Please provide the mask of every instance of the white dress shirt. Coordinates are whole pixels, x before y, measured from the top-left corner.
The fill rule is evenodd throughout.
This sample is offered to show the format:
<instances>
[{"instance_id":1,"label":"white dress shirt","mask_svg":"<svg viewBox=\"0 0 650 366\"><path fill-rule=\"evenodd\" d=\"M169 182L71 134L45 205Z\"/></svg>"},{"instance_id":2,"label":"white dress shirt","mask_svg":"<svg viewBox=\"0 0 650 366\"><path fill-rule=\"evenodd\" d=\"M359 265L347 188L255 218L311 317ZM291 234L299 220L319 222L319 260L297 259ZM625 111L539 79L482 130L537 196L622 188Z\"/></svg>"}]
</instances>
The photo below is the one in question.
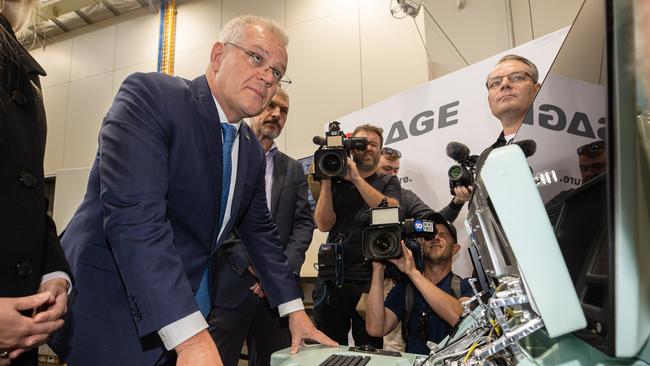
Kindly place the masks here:
<instances>
[{"instance_id":1,"label":"white dress shirt","mask_svg":"<svg viewBox=\"0 0 650 366\"><path fill-rule=\"evenodd\" d=\"M181 343L208 327L207 321L202 315L199 310L193 313L161 328L158 333L164 345L167 350L172 350ZM222 225L219 234L218 239L224 234L224 230L231 218L232 200L233 200L237 174L239 145L239 138L236 138L232 147L231 158L232 163L231 178L228 197ZM304 309L302 299L298 298L285 303L278 305L278 313L283 317L288 315L289 313ZM213 97L218 111L220 123L229 123L237 129L237 137L239 133L241 125L241 121L235 123L228 121L222 109L214 96Z\"/></svg>"}]
</instances>

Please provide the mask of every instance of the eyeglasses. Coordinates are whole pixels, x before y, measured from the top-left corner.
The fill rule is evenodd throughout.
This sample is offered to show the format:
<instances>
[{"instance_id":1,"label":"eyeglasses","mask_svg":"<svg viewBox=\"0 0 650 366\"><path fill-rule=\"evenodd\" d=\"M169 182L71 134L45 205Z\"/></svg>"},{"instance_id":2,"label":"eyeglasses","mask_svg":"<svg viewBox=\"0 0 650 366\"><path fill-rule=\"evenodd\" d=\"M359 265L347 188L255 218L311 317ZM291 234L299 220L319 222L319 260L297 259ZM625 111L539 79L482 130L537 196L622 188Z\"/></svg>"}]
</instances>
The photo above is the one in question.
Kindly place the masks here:
<instances>
[{"instance_id":1,"label":"eyeglasses","mask_svg":"<svg viewBox=\"0 0 650 366\"><path fill-rule=\"evenodd\" d=\"M514 72L504 76L498 76L487 79L486 86L489 90L494 90L500 87L502 83L503 79L507 77L511 83L521 83L525 81L527 77L534 81L533 77L525 71L521 71L517 72Z\"/></svg>"},{"instance_id":2,"label":"eyeglasses","mask_svg":"<svg viewBox=\"0 0 650 366\"><path fill-rule=\"evenodd\" d=\"M265 58L261 55L255 52L230 42L226 42L225 45L229 45L235 47L249 56L248 63L255 68L262 68L265 73L269 68L276 84L278 84L280 89L286 89L292 82L289 77L285 75L279 70L271 66L270 64L265 66Z\"/></svg>"},{"instance_id":3,"label":"eyeglasses","mask_svg":"<svg viewBox=\"0 0 650 366\"><path fill-rule=\"evenodd\" d=\"M381 154L384 155L392 155L398 157L396 158L401 158L402 156L401 152L398 150L389 147L385 147L381 149Z\"/></svg>"},{"instance_id":4,"label":"eyeglasses","mask_svg":"<svg viewBox=\"0 0 650 366\"><path fill-rule=\"evenodd\" d=\"M583 154L588 152L590 153L594 153L599 152L605 150L605 142L601 140L597 141L587 144L581 146L577 148L577 153L579 156Z\"/></svg>"},{"instance_id":5,"label":"eyeglasses","mask_svg":"<svg viewBox=\"0 0 650 366\"><path fill-rule=\"evenodd\" d=\"M430 319L430 314L431 313L422 311L419 315L418 318L418 335L421 341L426 343L429 339L427 329L428 331L428 326Z\"/></svg>"}]
</instances>

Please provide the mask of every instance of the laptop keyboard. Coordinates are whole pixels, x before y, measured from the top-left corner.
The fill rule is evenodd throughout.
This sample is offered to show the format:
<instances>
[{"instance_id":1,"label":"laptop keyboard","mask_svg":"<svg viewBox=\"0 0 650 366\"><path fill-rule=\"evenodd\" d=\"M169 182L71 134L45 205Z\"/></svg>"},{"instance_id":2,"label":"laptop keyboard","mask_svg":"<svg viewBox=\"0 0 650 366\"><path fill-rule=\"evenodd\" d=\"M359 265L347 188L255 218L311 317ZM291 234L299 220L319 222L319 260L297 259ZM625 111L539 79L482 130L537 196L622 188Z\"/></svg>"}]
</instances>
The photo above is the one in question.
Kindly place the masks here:
<instances>
[{"instance_id":1,"label":"laptop keyboard","mask_svg":"<svg viewBox=\"0 0 650 366\"><path fill-rule=\"evenodd\" d=\"M321 366L364 366L370 361L371 357L369 356L363 356L343 355L333 354L324 361L318 365Z\"/></svg>"}]
</instances>

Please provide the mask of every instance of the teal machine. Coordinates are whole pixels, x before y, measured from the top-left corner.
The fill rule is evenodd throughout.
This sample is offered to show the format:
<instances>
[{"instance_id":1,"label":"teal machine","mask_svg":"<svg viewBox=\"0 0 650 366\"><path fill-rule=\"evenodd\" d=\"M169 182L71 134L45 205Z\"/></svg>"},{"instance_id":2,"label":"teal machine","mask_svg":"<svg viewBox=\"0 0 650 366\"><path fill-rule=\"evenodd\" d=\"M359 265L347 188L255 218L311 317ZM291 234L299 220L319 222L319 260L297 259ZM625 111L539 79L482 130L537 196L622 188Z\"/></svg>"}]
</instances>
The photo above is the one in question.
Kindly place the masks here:
<instances>
[{"instance_id":1,"label":"teal machine","mask_svg":"<svg viewBox=\"0 0 650 366\"><path fill-rule=\"evenodd\" d=\"M492 151L478 180L474 201L466 222L472 249L476 255L477 282L487 282L488 296L476 296L465 307L466 316L455 333L435 348L425 365L650 365L650 128L649 95L645 94L650 76L650 28L643 24L650 13L649 2L585 0L531 108L529 120L518 131L515 141L537 141L536 154L526 160L516 147L510 146ZM566 122L567 130L580 112L583 126L572 132L587 136L592 125L593 139L580 141L570 134L555 132L552 140L546 138L541 113L563 104L554 93L569 83L582 83L592 90L601 88L602 94L571 94L573 104L584 106L595 105L596 110L576 110L573 119L567 111L545 114L547 128L557 128ZM574 174L582 183L558 193L553 180L571 176L571 167L589 169L589 163L580 159L576 150L586 142L594 142L581 150L593 150L595 156L601 154L602 173L590 179Z\"/></svg>"},{"instance_id":2,"label":"teal machine","mask_svg":"<svg viewBox=\"0 0 650 366\"><path fill-rule=\"evenodd\" d=\"M643 79L650 79L650 32L643 19L650 17L650 5L643 1L585 0L531 110L532 118L519 129L515 141L532 140L537 142L535 155L526 159L517 145L495 149L486 161L475 187L475 195L465 223L477 276L473 283L475 296L463 304L464 314L453 333L438 345L430 344L431 355L386 355L380 351L352 349L345 347L306 346L294 356L287 350L276 352L270 361L273 366L321 365L330 355L370 355L367 365L459 366L464 365L650 365L650 109L650 93L646 95ZM559 79L601 85L603 98L591 104L600 105L603 116L595 121L595 140L605 145L606 169L598 176L558 195L555 180L569 175L564 167L579 164L574 137L557 133L552 144L545 144L537 116L543 104L554 98L552 83ZM572 97L578 100L595 96L577 94ZM557 126L561 117L556 114L553 122Z\"/></svg>"}]
</instances>

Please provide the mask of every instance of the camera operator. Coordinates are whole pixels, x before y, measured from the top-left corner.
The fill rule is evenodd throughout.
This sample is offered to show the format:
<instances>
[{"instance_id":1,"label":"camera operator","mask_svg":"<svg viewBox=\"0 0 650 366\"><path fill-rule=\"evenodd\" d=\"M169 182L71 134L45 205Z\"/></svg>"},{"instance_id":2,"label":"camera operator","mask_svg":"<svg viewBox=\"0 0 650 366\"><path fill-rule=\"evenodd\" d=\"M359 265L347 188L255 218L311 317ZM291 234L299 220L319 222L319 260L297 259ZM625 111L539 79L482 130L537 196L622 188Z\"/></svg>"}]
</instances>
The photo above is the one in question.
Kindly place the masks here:
<instances>
[{"instance_id":1,"label":"camera operator","mask_svg":"<svg viewBox=\"0 0 650 366\"><path fill-rule=\"evenodd\" d=\"M342 180L322 179L320 193L314 215L316 226L323 232L329 231L328 242L334 242L336 238L344 237L341 243L343 248L343 265L344 279L341 286L321 285L325 283L319 272L317 287L321 292L321 296L316 298L317 304L314 309L315 319L318 328L340 344L348 344L348 333L351 325L355 345L371 345L381 349L382 342L381 338L372 338L366 333L364 319L356 313L355 308L363 292L367 290L372 271L371 263L364 263L361 247L361 232L369 220L367 212L370 207L376 207L384 201L390 206L399 206L400 186L397 177L387 175L382 177L375 172L383 142L382 129L372 125L366 124L355 128L351 137L367 137L369 146L364 150L352 150L352 159L348 158L348 173Z\"/></svg>"},{"instance_id":2,"label":"camera operator","mask_svg":"<svg viewBox=\"0 0 650 366\"><path fill-rule=\"evenodd\" d=\"M401 194L400 219L408 218L421 217L433 211L430 207L423 202L413 191L402 187ZM453 222L457 217L464 204L471 196L472 187L459 186L454 188L455 195L450 203L439 212L447 222ZM379 163L376 170L378 174L391 175L397 176L400 168L400 160L402 156L401 152L396 149L388 147L382 148ZM397 326L388 334L383 337L383 348L396 351L404 351L405 346L403 337L401 333L401 327ZM394 282L392 276L386 276L384 283L384 298L394 286Z\"/></svg>"},{"instance_id":3,"label":"camera operator","mask_svg":"<svg viewBox=\"0 0 650 366\"><path fill-rule=\"evenodd\" d=\"M503 129L496 142L482 152L476 166L477 177L484 163L492 149L504 146L510 143L515 136L523 121L540 87L538 80L538 70L535 64L520 55L507 55L502 57L488 76L486 82L488 93L488 101L492 114L500 120Z\"/></svg>"},{"instance_id":4,"label":"camera operator","mask_svg":"<svg viewBox=\"0 0 650 366\"><path fill-rule=\"evenodd\" d=\"M406 344L406 353L430 354L430 350L426 344L428 340L438 343L448 335L462 313L461 302L472 296L472 291L468 281L451 272L452 258L461 248L457 243L456 229L438 213L431 212L422 218L436 223L436 233L434 238L428 240L424 237L416 237L417 242L422 246L424 263L422 273L416 267L412 253L403 242L401 243L403 254L400 258L388 260L409 278L397 283L384 302L383 291L384 273L385 265L380 262L373 262L371 286L367 301L366 330L371 336L382 336L392 331L401 320L402 331Z\"/></svg>"},{"instance_id":5,"label":"camera operator","mask_svg":"<svg viewBox=\"0 0 650 366\"><path fill-rule=\"evenodd\" d=\"M420 217L427 212L432 211L414 192L402 187L401 195L400 218L407 218ZM459 186L454 188L454 196L450 203L439 212L448 222L453 222L457 218L464 203L470 199L471 195L472 187ZM377 167L377 173L396 176L400 168L400 160L402 155L399 150L388 147L382 148L379 163Z\"/></svg>"}]
</instances>

